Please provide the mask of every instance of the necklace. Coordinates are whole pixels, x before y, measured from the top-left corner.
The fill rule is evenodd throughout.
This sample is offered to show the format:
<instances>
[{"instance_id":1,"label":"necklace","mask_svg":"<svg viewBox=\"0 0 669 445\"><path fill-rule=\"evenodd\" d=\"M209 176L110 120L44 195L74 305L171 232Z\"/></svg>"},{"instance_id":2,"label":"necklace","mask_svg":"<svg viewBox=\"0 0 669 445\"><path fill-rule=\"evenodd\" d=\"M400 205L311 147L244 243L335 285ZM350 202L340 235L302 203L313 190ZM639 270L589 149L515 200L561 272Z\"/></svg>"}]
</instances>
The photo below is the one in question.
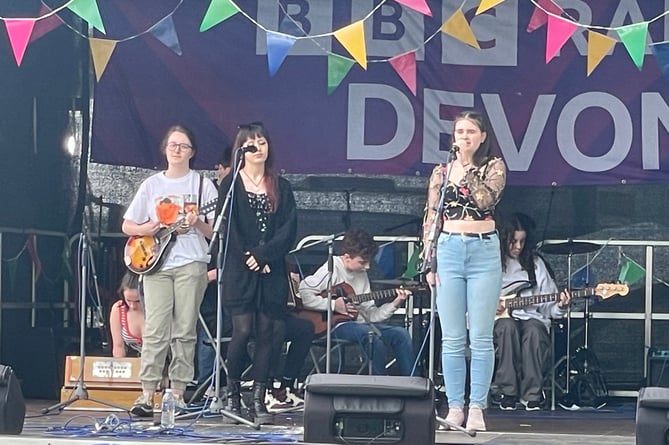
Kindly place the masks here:
<instances>
[{"instance_id":1,"label":"necklace","mask_svg":"<svg viewBox=\"0 0 669 445\"><path fill-rule=\"evenodd\" d=\"M261 184L264 178L264 174L256 181L248 175L245 171L246 170L242 170L242 172L247 179L257 188L260 188L260 184Z\"/></svg>"}]
</instances>

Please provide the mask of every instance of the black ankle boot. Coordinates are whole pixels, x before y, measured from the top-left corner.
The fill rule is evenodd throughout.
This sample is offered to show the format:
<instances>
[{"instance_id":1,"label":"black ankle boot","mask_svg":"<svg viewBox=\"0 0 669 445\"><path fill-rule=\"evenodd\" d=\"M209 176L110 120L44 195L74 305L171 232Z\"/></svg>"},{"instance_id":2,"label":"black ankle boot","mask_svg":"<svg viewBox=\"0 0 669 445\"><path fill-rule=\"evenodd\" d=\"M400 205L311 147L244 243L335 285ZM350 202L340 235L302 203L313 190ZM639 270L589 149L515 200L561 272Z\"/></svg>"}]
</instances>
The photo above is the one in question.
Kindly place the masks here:
<instances>
[{"instance_id":1,"label":"black ankle boot","mask_svg":"<svg viewBox=\"0 0 669 445\"><path fill-rule=\"evenodd\" d=\"M240 380L229 380L226 389L226 398L225 411L236 415L241 417L241 405Z\"/></svg>"},{"instance_id":2,"label":"black ankle boot","mask_svg":"<svg viewBox=\"0 0 669 445\"><path fill-rule=\"evenodd\" d=\"M255 423L259 425L266 424L273 424L273 415L268 412L266 408L265 402L266 388L266 384L255 383L253 389L253 395L252 399L253 403L253 410L255 418Z\"/></svg>"}]
</instances>

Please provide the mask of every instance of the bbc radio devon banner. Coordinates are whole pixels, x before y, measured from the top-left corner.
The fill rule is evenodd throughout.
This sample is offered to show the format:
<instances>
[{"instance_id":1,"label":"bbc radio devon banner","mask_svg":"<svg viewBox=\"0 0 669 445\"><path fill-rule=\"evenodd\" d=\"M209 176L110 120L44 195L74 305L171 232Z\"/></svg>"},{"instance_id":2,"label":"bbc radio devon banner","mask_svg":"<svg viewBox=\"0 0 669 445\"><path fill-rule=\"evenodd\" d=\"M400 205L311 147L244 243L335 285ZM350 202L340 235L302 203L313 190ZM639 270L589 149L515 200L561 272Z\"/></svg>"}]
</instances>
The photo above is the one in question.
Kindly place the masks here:
<instances>
[{"instance_id":1,"label":"bbc radio devon banner","mask_svg":"<svg viewBox=\"0 0 669 445\"><path fill-rule=\"evenodd\" d=\"M669 81L663 77L664 44L669 30L668 3L656 0L583 1L519 0L488 1L364 0L211 0L162 2L98 2L106 34L96 31L96 38L113 40L115 46L95 84L91 160L105 164L161 167L162 157L157 147L167 127L178 122L194 129L199 145L195 167L211 169L224 148L232 143L238 125L261 120L269 128L278 168L287 173L343 173L425 175L447 156L453 116L464 108L476 108L488 115L495 133L498 152L508 164L511 185L651 183L669 182Z\"/></svg>"}]
</instances>

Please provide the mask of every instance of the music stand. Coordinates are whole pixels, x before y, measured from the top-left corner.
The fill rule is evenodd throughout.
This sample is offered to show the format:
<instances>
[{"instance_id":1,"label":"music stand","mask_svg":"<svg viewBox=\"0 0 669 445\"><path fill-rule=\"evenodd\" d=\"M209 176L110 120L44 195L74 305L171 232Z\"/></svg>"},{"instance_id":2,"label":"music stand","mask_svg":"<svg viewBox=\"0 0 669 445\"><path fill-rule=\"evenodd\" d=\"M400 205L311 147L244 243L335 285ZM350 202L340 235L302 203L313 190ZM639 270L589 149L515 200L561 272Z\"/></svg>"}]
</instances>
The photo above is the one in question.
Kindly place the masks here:
<instances>
[{"instance_id":1,"label":"music stand","mask_svg":"<svg viewBox=\"0 0 669 445\"><path fill-rule=\"evenodd\" d=\"M88 269L90 265L93 269L94 265L92 254L90 250L90 237L86 220L85 207L82 222L82 229L79 240L80 245L78 258L80 263L79 302L80 332L80 370L76 385L69 399L41 410L41 414L47 414L54 410L61 412L67 407L80 400L87 400L129 413L129 409L108 402L95 399L90 397L84 381L85 363L86 354L85 341L86 313L86 291L88 276Z\"/></svg>"}]
</instances>

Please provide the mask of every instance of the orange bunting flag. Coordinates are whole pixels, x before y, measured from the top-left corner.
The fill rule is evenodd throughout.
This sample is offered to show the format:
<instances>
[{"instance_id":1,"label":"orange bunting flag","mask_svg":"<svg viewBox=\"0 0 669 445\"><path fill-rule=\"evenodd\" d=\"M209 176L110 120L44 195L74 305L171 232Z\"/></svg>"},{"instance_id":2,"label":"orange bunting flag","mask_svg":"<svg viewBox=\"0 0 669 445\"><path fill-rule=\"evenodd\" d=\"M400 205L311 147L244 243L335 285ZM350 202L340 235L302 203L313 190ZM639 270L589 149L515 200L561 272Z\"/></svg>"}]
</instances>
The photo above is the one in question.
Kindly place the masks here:
<instances>
[{"instance_id":1,"label":"orange bunting flag","mask_svg":"<svg viewBox=\"0 0 669 445\"><path fill-rule=\"evenodd\" d=\"M73 0L66 6L72 11L99 31L104 34L106 33L98 7L96 0Z\"/></svg>"},{"instance_id":2,"label":"orange bunting flag","mask_svg":"<svg viewBox=\"0 0 669 445\"><path fill-rule=\"evenodd\" d=\"M588 30L587 68L587 76L589 77L594 70L607 54L617 41L614 39L600 33Z\"/></svg>"},{"instance_id":3,"label":"orange bunting flag","mask_svg":"<svg viewBox=\"0 0 669 445\"><path fill-rule=\"evenodd\" d=\"M89 38L89 44L91 52L97 81L99 81L107 66L109 60L115 48L117 42L113 40L93 38Z\"/></svg>"},{"instance_id":4,"label":"orange bunting flag","mask_svg":"<svg viewBox=\"0 0 669 445\"><path fill-rule=\"evenodd\" d=\"M443 23L440 30L442 32L451 36L475 48L480 49L478 42L469 24L466 19L462 10L458 9L450 18Z\"/></svg>"},{"instance_id":5,"label":"orange bunting flag","mask_svg":"<svg viewBox=\"0 0 669 445\"><path fill-rule=\"evenodd\" d=\"M496 6L506 0L481 0L476 12L475 15L478 15Z\"/></svg>"},{"instance_id":6,"label":"orange bunting flag","mask_svg":"<svg viewBox=\"0 0 669 445\"><path fill-rule=\"evenodd\" d=\"M575 23L565 19L552 16L548 16L547 36L546 43L545 62L548 63L558 52L575 31L577 27Z\"/></svg>"},{"instance_id":7,"label":"orange bunting flag","mask_svg":"<svg viewBox=\"0 0 669 445\"><path fill-rule=\"evenodd\" d=\"M35 23L35 19L5 19L5 25L15 59L18 66L20 66L32 32Z\"/></svg>"},{"instance_id":8,"label":"orange bunting flag","mask_svg":"<svg viewBox=\"0 0 669 445\"><path fill-rule=\"evenodd\" d=\"M200 27L200 32L205 31L239 12L239 8L230 0L212 0L206 12Z\"/></svg>"},{"instance_id":9,"label":"orange bunting flag","mask_svg":"<svg viewBox=\"0 0 669 445\"><path fill-rule=\"evenodd\" d=\"M648 22L644 22L635 24L623 26L615 29L630 56L639 70L641 70L645 54L645 49L647 36Z\"/></svg>"},{"instance_id":10,"label":"orange bunting flag","mask_svg":"<svg viewBox=\"0 0 669 445\"><path fill-rule=\"evenodd\" d=\"M353 60L334 54L328 54L327 63L328 61L328 95L330 95L339 85L350 70L355 62Z\"/></svg>"},{"instance_id":11,"label":"orange bunting flag","mask_svg":"<svg viewBox=\"0 0 669 445\"><path fill-rule=\"evenodd\" d=\"M432 15L431 9L430 9L425 0L396 0L397 3L404 5L419 12L423 14L431 17Z\"/></svg>"},{"instance_id":12,"label":"orange bunting flag","mask_svg":"<svg viewBox=\"0 0 669 445\"><path fill-rule=\"evenodd\" d=\"M548 15L547 12L560 16L564 11L551 0L537 0L537 5L534 10L526 29L527 32L530 33L541 27L546 24Z\"/></svg>"},{"instance_id":13,"label":"orange bunting flag","mask_svg":"<svg viewBox=\"0 0 669 445\"><path fill-rule=\"evenodd\" d=\"M339 41L361 67L366 70L367 68L367 59L364 32L364 25L362 19L338 30L334 34L335 38Z\"/></svg>"},{"instance_id":14,"label":"orange bunting flag","mask_svg":"<svg viewBox=\"0 0 669 445\"><path fill-rule=\"evenodd\" d=\"M416 96L416 56L414 51L396 56L388 60L390 64L407 86L414 96Z\"/></svg>"}]
</instances>

